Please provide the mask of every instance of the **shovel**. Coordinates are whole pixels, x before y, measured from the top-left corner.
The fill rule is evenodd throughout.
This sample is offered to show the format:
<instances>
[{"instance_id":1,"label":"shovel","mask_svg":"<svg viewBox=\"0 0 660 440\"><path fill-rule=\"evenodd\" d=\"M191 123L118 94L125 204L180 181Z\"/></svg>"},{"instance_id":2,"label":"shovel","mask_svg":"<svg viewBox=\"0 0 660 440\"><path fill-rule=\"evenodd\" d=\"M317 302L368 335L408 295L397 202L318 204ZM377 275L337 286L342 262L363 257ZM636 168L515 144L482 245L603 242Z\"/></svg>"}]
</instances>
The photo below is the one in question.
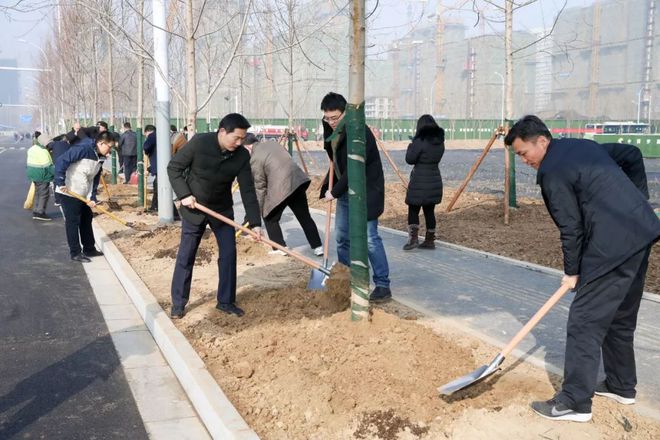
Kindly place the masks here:
<instances>
[{"instance_id":1,"label":"shovel","mask_svg":"<svg viewBox=\"0 0 660 440\"><path fill-rule=\"evenodd\" d=\"M106 203L107 203L109 208L115 210L122 210L121 205L117 202L113 200L111 200L111 195L108 188L107 184L105 180L102 172L100 176L100 180L104 189L104 191L107 197Z\"/></svg>"},{"instance_id":2,"label":"shovel","mask_svg":"<svg viewBox=\"0 0 660 440\"><path fill-rule=\"evenodd\" d=\"M261 237L261 242L284 252L290 256L311 267L318 270L327 276L330 276L330 271L311 259L268 239ZM229 225L257 238L258 238L257 233L222 215L196 202L195 201L194 208Z\"/></svg>"},{"instance_id":3,"label":"shovel","mask_svg":"<svg viewBox=\"0 0 660 440\"><path fill-rule=\"evenodd\" d=\"M141 228L137 225L131 222L127 222L103 208L98 205L94 207L100 212L107 215L114 220L129 228L139 230L146 230L148 229ZM87 204L90 200L70 190L66 189L64 192L83 202Z\"/></svg>"},{"instance_id":4,"label":"shovel","mask_svg":"<svg viewBox=\"0 0 660 440\"><path fill-rule=\"evenodd\" d=\"M505 358L538 323L547 313L571 288L566 284L562 284L559 288L514 337L491 362L490 364L481 366L469 374L461 377L438 388L440 395L449 395L457 391L477 383L498 370Z\"/></svg>"},{"instance_id":5,"label":"shovel","mask_svg":"<svg viewBox=\"0 0 660 440\"><path fill-rule=\"evenodd\" d=\"M329 243L331 220L332 208L333 202L329 201L327 206L325 228L323 263L323 266L329 274L330 269L328 265L329 261ZM328 277L326 273L316 269L312 269L307 288L310 290L324 290L326 289L325 285ZM334 164L331 160L329 170L329 174L328 189L331 190L333 186L334 170Z\"/></svg>"}]
</instances>

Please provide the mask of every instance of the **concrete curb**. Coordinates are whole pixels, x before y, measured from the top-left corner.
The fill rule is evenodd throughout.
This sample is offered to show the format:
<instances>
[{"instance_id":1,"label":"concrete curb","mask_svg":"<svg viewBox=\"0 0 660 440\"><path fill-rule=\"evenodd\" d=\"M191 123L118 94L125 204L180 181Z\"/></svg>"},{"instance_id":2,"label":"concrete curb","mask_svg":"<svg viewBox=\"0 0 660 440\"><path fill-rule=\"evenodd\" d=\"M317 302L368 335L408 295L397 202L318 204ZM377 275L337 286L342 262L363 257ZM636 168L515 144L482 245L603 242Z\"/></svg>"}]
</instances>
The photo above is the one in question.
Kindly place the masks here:
<instances>
[{"instance_id":1,"label":"concrete curb","mask_svg":"<svg viewBox=\"0 0 660 440\"><path fill-rule=\"evenodd\" d=\"M259 439L258 435L251 429L229 400L206 368L204 363L180 331L176 328L147 287L102 229L95 222L93 226L97 243L105 255L106 259L138 311L166 360L174 372L209 433L214 439L255 440Z\"/></svg>"}]
</instances>

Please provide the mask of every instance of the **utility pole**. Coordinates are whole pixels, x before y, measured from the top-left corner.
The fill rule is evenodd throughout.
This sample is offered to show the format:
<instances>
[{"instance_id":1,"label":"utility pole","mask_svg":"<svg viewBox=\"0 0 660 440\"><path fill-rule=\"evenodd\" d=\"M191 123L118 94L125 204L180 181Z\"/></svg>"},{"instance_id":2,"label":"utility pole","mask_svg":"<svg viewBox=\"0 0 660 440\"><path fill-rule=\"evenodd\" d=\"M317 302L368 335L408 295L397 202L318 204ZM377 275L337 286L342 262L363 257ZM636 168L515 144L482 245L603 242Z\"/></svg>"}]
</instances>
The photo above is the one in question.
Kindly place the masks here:
<instances>
[{"instance_id":1,"label":"utility pole","mask_svg":"<svg viewBox=\"0 0 660 440\"><path fill-rule=\"evenodd\" d=\"M156 99L154 111L156 122L157 150L157 174L160 178L157 185L158 195L158 210L159 220L164 223L173 223L172 187L167 176L167 165L171 158L171 148L169 132L170 119L169 110L170 103L169 90L166 80L168 73L168 56L167 52L168 46L167 40L165 10L165 0L153 0L153 24L154 58L158 68L154 68L155 78Z\"/></svg>"},{"instance_id":2,"label":"utility pole","mask_svg":"<svg viewBox=\"0 0 660 440\"><path fill-rule=\"evenodd\" d=\"M369 268L368 263L366 185L365 169L366 157L366 146L365 142L366 132L364 105L365 80L364 76L365 56L365 0L352 0L351 17L349 83L349 97L344 118L346 122L347 134L348 162L347 166L349 186L349 221L351 276L351 315L353 320L360 320L368 317L369 303Z\"/></svg>"}]
</instances>

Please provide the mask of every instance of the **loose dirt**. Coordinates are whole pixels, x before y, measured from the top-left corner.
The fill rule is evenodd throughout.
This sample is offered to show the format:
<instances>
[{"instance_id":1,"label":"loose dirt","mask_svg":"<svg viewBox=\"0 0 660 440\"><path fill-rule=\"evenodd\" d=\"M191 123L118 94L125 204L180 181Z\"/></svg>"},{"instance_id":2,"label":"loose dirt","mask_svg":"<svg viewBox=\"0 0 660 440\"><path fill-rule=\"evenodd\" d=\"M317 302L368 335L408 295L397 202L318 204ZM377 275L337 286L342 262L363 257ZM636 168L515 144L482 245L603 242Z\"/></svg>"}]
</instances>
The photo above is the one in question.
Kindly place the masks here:
<instances>
[{"instance_id":1,"label":"loose dirt","mask_svg":"<svg viewBox=\"0 0 660 440\"><path fill-rule=\"evenodd\" d=\"M216 261L218 253L214 237L209 232L203 237L193 275L191 298L185 317L174 322L188 339L248 424L264 439L541 439L660 439L660 423L637 415L633 409L596 397L593 422L584 424L551 422L533 415L528 407L530 401L552 397L559 379L514 358L505 361L504 372L446 399L438 398L437 387L490 361L498 350L458 331L451 323L427 318L395 302L371 310L370 319L355 323L349 316L348 269L335 265L326 293L305 290L311 270L289 257L268 254L268 248L245 237L238 238L238 303L247 313L242 319L215 310L218 275ZM480 248L531 261L554 261L546 255L558 251L557 236L541 206L521 201L522 207L512 214L512 226L503 227L494 199L469 193L451 215L439 215L440 238L469 246L480 242ZM121 218L151 225L148 232L130 230L101 215L95 219L103 227L164 308L169 311L171 277L179 239L178 226L158 227L156 216L144 214L134 207L135 186L111 185L112 198L122 204ZM383 224L393 227L405 225L402 190L388 186L388 202ZM470 234L480 234L481 239L470 238ZM522 241L521 235L534 240Z\"/></svg>"}]
</instances>

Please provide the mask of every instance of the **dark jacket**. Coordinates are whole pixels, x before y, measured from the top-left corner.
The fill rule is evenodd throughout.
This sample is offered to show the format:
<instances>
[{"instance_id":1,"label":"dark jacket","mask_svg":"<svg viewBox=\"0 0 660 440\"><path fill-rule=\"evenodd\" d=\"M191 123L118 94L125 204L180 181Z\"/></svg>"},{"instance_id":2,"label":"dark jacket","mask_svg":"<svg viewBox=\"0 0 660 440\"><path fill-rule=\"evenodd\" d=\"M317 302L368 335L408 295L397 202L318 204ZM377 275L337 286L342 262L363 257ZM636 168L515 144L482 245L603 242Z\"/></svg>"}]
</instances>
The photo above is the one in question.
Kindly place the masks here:
<instances>
[{"instance_id":1,"label":"dark jacket","mask_svg":"<svg viewBox=\"0 0 660 440\"><path fill-rule=\"evenodd\" d=\"M574 139L552 140L537 173L537 183L541 186L543 198L550 214L559 229L564 259L564 272L568 275L579 275L579 288L617 267L634 254L655 242L660 236L660 222L647 201L646 179L641 155L631 149L636 147L625 145L603 147L593 141Z\"/></svg>"},{"instance_id":2,"label":"dark jacket","mask_svg":"<svg viewBox=\"0 0 660 440\"><path fill-rule=\"evenodd\" d=\"M71 147L68 142L61 140L63 141L55 141L50 144L52 158L54 163L56 162L59 157Z\"/></svg>"},{"instance_id":3,"label":"dark jacket","mask_svg":"<svg viewBox=\"0 0 660 440\"><path fill-rule=\"evenodd\" d=\"M205 206L226 216L233 218L233 200L231 190L232 182L237 178L239 183L242 201L246 212L247 220L251 226L261 226L261 220L258 203L250 167L250 156L247 150L241 146L232 152L221 149L216 132L195 135L171 160L167 168L170 181L173 189L179 199L194 195L197 201ZM207 216L203 213L181 206L180 211L182 217L187 221L197 225L201 224Z\"/></svg>"},{"instance_id":4,"label":"dark jacket","mask_svg":"<svg viewBox=\"0 0 660 440\"><path fill-rule=\"evenodd\" d=\"M367 221L376 220L384 212L384 178L382 164L375 139L370 129L366 126L366 162L365 166L367 201ZM333 132L332 128L323 120L325 142L324 147L329 157L335 164L335 171L334 184L331 192L334 198L340 197L348 192L348 183L347 162L348 158L347 143L347 137L345 131L339 135L336 145L337 156L335 160L331 141L326 141ZM320 198L323 198L328 187L328 173L326 173L320 192ZM336 127L341 130L344 124Z\"/></svg>"},{"instance_id":5,"label":"dark jacket","mask_svg":"<svg viewBox=\"0 0 660 440\"><path fill-rule=\"evenodd\" d=\"M131 130L128 130L120 135L119 143L120 153L124 156L137 156L137 140L136 133Z\"/></svg>"},{"instance_id":6,"label":"dark jacket","mask_svg":"<svg viewBox=\"0 0 660 440\"><path fill-rule=\"evenodd\" d=\"M149 134L146 139L143 145L143 150L145 154L149 157L149 166L147 170L150 174L156 176L157 174L157 138L155 130Z\"/></svg>"},{"instance_id":7,"label":"dark jacket","mask_svg":"<svg viewBox=\"0 0 660 440\"><path fill-rule=\"evenodd\" d=\"M443 194L443 185L439 167L439 163L443 156L445 149L443 137L427 137L421 136L413 139L412 143L408 146L405 159L407 163L414 166L410 175L410 180L406 195L405 203L409 205L415 205L419 206L437 204L441 202Z\"/></svg>"}]
</instances>

